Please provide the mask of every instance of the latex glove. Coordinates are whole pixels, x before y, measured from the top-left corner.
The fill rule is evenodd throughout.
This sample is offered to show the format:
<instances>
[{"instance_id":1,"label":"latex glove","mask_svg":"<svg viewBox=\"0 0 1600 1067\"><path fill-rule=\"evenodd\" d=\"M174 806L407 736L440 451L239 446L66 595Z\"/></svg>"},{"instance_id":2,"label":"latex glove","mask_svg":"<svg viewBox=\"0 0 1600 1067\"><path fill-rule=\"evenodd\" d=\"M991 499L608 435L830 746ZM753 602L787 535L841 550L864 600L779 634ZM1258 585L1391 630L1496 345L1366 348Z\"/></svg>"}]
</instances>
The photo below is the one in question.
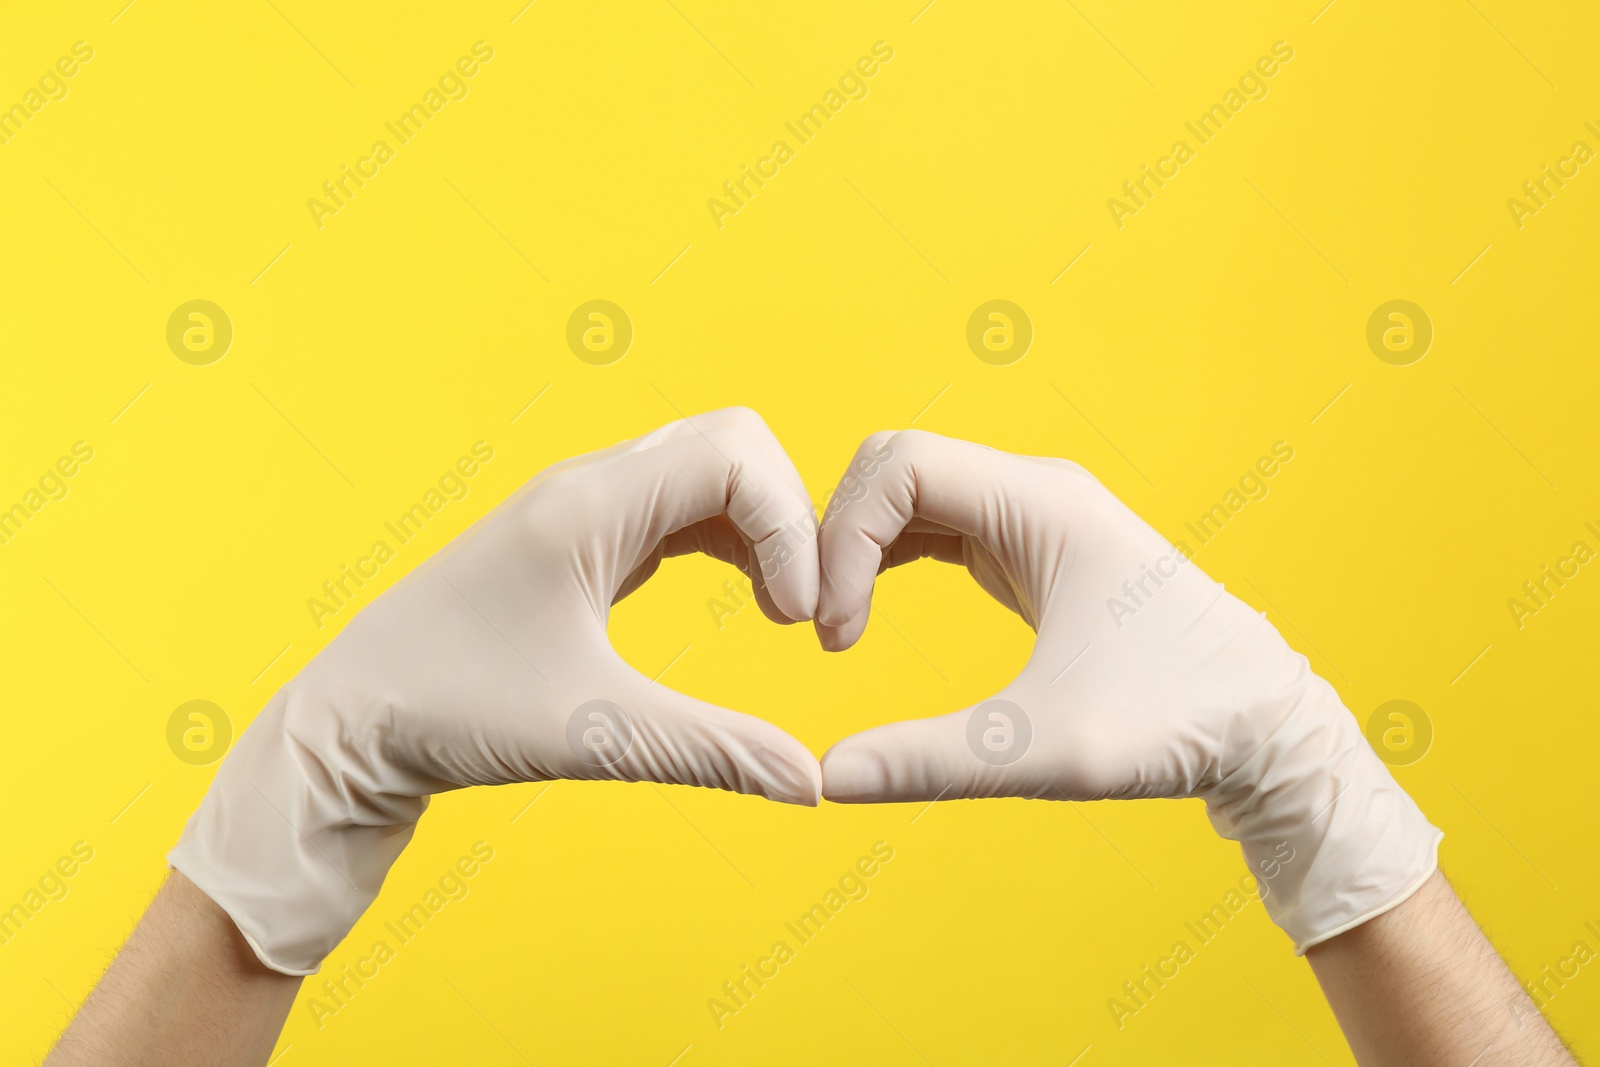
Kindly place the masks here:
<instances>
[{"instance_id":1,"label":"latex glove","mask_svg":"<svg viewBox=\"0 0 1600 1067\"><path fill-rule=\"evenodd\" d=\"M1023 618L1038 634L1029 664L991 702L939 717L880 726L838 742L823 758L823 796L842 803L1000 797L1072 799L1202 797L1218 833L1240 843L1273 918L1303 950L1401 903L1434 871L1440 836L1378 759L1334 691L1261 615L1222 589L1080 467L1064 460L1018 456L917 431L871 437L861 448L822 525L819 634L830 651L853 645L866 626L875 576L882 569L924 557L964 564L984 589Z\"/></svg>"},{"instance_id":2,"label":"latex glove","mask_svg":"<svg viewBox=\"0 0 1600 1067\"><path fill-rule=\"evenodd\" d=\"M644 437L558 464L538 476L371 604L269 702L229 754L168 860L227 911L266 966L288 974L311 974L369 906L432 794L459 787L564 778L639 780L708 786L809 806L819 802L820 767L805 746L769 723L685 697L637 673L612 648L605 633L610 606L652 575L662 558L699 550L734 563L752 577L763 612L781 623L812 618L818 594L815 517L800 477L761 419L749 410L731 408L669 425Z\"/></svg>"}]
</instances>

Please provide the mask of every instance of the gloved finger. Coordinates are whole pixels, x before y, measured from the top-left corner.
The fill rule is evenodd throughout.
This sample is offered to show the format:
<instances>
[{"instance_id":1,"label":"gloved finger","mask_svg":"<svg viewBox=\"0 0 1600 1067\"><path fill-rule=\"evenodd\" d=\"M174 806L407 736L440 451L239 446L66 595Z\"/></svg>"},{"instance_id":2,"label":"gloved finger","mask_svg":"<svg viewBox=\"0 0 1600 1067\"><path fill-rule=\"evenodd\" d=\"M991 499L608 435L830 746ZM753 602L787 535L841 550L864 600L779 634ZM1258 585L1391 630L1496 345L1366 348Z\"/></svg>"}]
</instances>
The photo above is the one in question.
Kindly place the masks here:
<instances>
[{"instance_id":1,"label":"gloved finger","mask_svg":"<svg viewBox=\"0 0 1600 1067\"><path fill-rule=\"evenodd\" d=\"M698 553L706 555L732 565L748 576L751 569L751 554L749 544L724 516L717 516L667 535L643 561L636 565L618 589L612 600L613 604L620 602L652 577L664 559Z\"/></svg>"},{"instance_id":2,"label":"gloved finger","mask_svg":"<svg viewBox=\"0 0 1600 1067\"><path fill-rule=\"evenodd\" d=\"M790 621L810 619L815 613L820 578L816 552L816 519L810 503L787 461L789 474L774 466L745 423L757 418L751 412L748 419L721 422L704 431L683 428L651 448L609 456L597 484L604 486L604 497L590 491L588 499L601 505L601 517L616 526L616 551L630 572L668 535L709 518L725 515L750 546L772 604Z\"/></svg>"},{"instance_id":3,"label":"gloved finger","mask_svg":"<svg viewBox=\"0 0 1600 1067\"><path fill-rule=\"evenodd\" d=\"M697 553L703 554L748 571L750 560L749 544L726 515L719 514L668 534L658 545L660 558L670 558Z\"/></svg>"},{"instance_id":4,"label":"gloved finger","mask_svg":"<svg viewBox=\"0 0 1600 1067\"><path fill-rule=\"evenodd\" d=\"M904 533L883 551L878 573L925 558L956 564L964 564L963 537L952 534ZM870 614L864 611L841 626L827 626L818 621L813 622L819 641L825 651L839 651L850 647L860 638Z\"/></svg>"},{"instance_id":5,"label":"gloved finger","mask_svg":"<svg viewBox=\"0 0 1600 1067\"><path fill-rule=\"evenodd\" d=\"M625 687L631 695L616 702L592 700L576 709L567 733L576 763L569 777L653 782L705 787L764 797L778 802L815 806L819 801L822 775L816 759L802 743L769 722L692 698L638 676L636 683Z\"/></svg>"},{"instance_id":6,"label":"gloved finger","mask_svg":"<svg viewBox=\"0 0 1600 1067\"><path fill-rule=\"evenodd\" d=\"M756 562L755 545L747 544L748 556L751 562L744 572L750 586L750 591L764 617L779 625L793 625L802 620L793 619L786 615L776 604L760 566Z\"/></svg>"},{"instance_id":7,"label":"gloved finger","mask_svg":"<svg viewBox=\"0 0 1600 1067\"><path fill-rule=\"evenodd\" d=\"M787 616L776 606L761 571L754 546L732 523L726 516L718 516L669 535L662 543L663 558L699 551L733 565L744 575L749 595L753 597L762 613L768 620L781 625L791 625L798 621Z\"/></svg>"},{"instance_id":8,"label":"gloved finger","mask_svg":"<svg viewBox=\"0 0 1600 1067\"><path fill-rule=\"evenodd\" d=\"M866 730L837 742L822 757L823 797L839 803L903 802L971 798L1014 797L1067 797L1073 768L1058 766L1059 739L1051 738L1042 743L1035 731L1052 726L1057 718L1030 714L1015 697L1002 694L971 707L942 716L892 723Z\"/></svg>"},{"instance_id":9,"label":"gloved finger","mask_svg":"<svg viewBox=\"0 0 1600 1067\"><path fill-rule=\"evenodd\" d=\"M654 446L668 440L677 440L717 430L739 430L745 433L795 493L810 500L803 481L784 449L760 415L748 407L734 406L682 418L638 439L630 449L635 451Z\"/></svg>"},{"instance_id":10,"label":"gloved finger","mask_svg":"<svg viewBox=\"0 0 1600 1067\"><path fill-rule=\"evenodd\" d=\"M983 542L995 538L1006 515L1006 484L1013 476L1015 458L985 447L919 431L873 434L858 450L827 509L818 545L822 574L817 620L821 626L860 635L885 547L893 544L914 520L924 520Z\"/></svg>"},{"instance_id":11,"label":"gloved finger","mask_svg":"<svg viewBox=\"0 0 1600 1067\"><path fill-rule=\"evenodd\" d=\"M793 625L797 621L783 614L774 603L755 559L754 547L732 524L725 515L719 515L670 534L660 542L652 553L631 571L612 599L613 604L619 603L652 577L664 559L696 553L704 554L733 565L744 577L745 594L753 598L766 619L780 625Z\"/></svg>"}]
</instances>

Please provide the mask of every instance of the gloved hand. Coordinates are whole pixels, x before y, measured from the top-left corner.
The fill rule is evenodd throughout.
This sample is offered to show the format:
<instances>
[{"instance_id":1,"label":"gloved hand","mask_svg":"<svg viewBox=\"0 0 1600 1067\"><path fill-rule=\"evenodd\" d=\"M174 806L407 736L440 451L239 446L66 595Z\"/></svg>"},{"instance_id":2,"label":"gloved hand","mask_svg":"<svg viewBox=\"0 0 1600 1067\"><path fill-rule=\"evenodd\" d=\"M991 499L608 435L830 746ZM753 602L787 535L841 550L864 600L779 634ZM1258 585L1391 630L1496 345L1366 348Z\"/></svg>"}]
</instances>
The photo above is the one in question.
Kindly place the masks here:
<instances>
[{"instance_id":1,"label":"gloved hand","mask_svg":"<svg viewBox=\"0 0 1600 1067\"><path fill-rule=\"evenodd\" d=\"M638 780L708 786L809 806L819 802L820 767L805 746L769 723L685 697L637 673L612 649L605 633L610 606L649 578L663 558L701 550L749 573L763 613L778 622L808 620L814 615L819 583L814 512L795 468L760 418L746 409L729 409L677 422L630 442L561 463L543 472L360 613L300 674L275 694L226 759L168 861L227 911L267 967L289 974L312 974L376 896L388 869L409 840L430 794L465 786L567 778Z\"/></svg>"},{"instance_id":2,"label":"gloved hand","mask_svg":"<svg viewBox=\"0 0 1600 1067\"><path fill-rule=\"evenodd\" d=\"M1435 870L1439 833L1388 773L1335 693L1260 615L1208 578L1079 466L1064 460L1018 456L914 430L868 438L829 509L820 534L822 581L817 626L824 647L837 652L855 643L867 623L875 576L883 569L926 557L964 565L983 588L1025 620L1038 634L1029 664L992 700L952 714L876 727L838 742L823 758L823 793L829 800L858 803L1004 796L1067 799L1202 797L1217 832L1240 843L1272 917L1293 939L1298 953L1401 903Z\"/></svg>"}]
</instances>

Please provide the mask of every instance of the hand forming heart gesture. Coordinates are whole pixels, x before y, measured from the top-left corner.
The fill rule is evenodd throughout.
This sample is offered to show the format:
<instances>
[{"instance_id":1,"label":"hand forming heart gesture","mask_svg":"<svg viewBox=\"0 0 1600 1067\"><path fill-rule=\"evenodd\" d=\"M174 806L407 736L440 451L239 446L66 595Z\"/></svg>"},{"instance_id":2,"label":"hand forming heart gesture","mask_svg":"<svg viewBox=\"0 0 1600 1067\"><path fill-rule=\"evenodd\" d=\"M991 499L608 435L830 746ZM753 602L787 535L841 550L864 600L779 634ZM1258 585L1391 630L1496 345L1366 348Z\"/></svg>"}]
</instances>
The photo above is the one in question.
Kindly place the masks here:
<instances>
[{"instance_id":1,"label":"hand forming heart gesture","mask_svg":"<svg viewBox=\"0 0 1600 1067\"><path fill-rule=\"evenodd\" d=\"M764 422L748 409L729 409L686 420L545 471L365 610L270 703L230 756L170 860L230 913L265 963L287 973L310 974L368 906L432 794L465 786L569 778L641 780L721 788L793 803L868 802L1007 796L1068 799L1204 796L1220 833L1241 841L1273 915L1302 950L1402 900L1434 870L1438 834L1388 775L1333 692L1263 618L1214 584L1075 463L1011 455L917 431L872 436L860 448L828 509L819 537L802 481ZM605 635L610 606L649 578L663 557L703 551L750 574L763 612L780 623L814 619L825 649L847 649L863 632L878 571L924 557L964 564L982 586L1038 632L1033 660L993 701L939 718L887 725L839 742L821 762L775 726L656 686L622 662Z\"/></svg>"},{"instance_id":2,"label":"hand forming heart gesture","mask_svg":"<svg viewBox=\"0 0 1600 1067\"><path fill-rule=\"evenodd\" d=\"M1379 1006L1373 961L1408 958L1411 972L1438 977L1440 943L1478 933L1436 874L1439 834L1372 751L1335 693L1262 617L1205 575L1074 462L1019 456L918 431L873 435L861 446L818 527L799 475L762 420L747 409L727 409L680 422L543 472L359 614L298 676L276 693L230 754L170 856L182 908L226 937L234 926L268 970L242 980L248 988L277 989L260 976L312 974L370 904L433 794L460 787L565 778L639 780L713 787L801 805L1019 797L1077 801L1161 797L1203 797L1217 832L1239 842L1270 914L1313 963L1363 1062L1386 1062L1395 1012L1417 1016L1420 981L1405 981ZM931 718L882 725L838 742L820 760L774 725L654 685L623 662L605 635L610 607L651 577L663 558L699 551L733 564L749 575L763 613L780 624L813 620L824 650L848 650L867 626L876 574L923 557L958 564L1037 632L1034 653L1017 678L987 702ZM1510 976L1479 969L1451 1001L1486 1004ZM138 931L117 966L140 967ZM175 922L158 901L146 923ZM1404 1050L1457 1048L1442 1037ZM243 1041L271 1050L265 1030Z\"/></svg>"},{"instance_id":3,"label":"hand forming heart gesture","mask_svg":"<svg viewBox=\"0 0 1600 1067\"><path fill-rule=\"evenodd\" d=\"M279 691L230 754L169 860L232 915L264 963L287 974L312 974L373 900L432 794L466 786L571 778L640 780L714 787L810 806L819 802L818 761L800 743L771 724L686 697L639 675L612 648L605 633L610 607L649 578L663 558L701 550L751 574L762 611L780 623L811 619L819 593L815 519L801 479L763 421L749 410L732 409L674 423L643 437L558 464L543 472L360 613L297 677Z\"/></svg>"}]
</instances>

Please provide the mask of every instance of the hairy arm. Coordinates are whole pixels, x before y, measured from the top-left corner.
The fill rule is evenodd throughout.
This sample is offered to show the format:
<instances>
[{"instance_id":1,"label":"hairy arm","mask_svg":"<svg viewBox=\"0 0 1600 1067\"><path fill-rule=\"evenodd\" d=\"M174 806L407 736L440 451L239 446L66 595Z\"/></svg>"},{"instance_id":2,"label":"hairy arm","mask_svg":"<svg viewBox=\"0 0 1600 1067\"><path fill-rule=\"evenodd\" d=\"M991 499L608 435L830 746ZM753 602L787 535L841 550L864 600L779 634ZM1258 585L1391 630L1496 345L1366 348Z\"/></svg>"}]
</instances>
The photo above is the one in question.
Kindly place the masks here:
<instances>
[{"instance_id":1,"label":"hairy arm","mask_svg":"<svg viewBox=\"0 0 1600 1067\"><path fill-rule=\"evenodd\" d=\"M1358 1062L1366 1067L1403 1064L1490 1067L1497 1065L1556 1065L1576 1063L1468 913L1442 873L1436 872L1413 896L1391 910L1305 952Z\"/></svg>"},{"instance_id":2,"label":"hairy arm","mask_svg":"<svg viewBox=\"0 0 1600 1067\"><path fill-rule=\"evenodd\" d=\"M173 872L115 960L82 1006L45 1062L45 1067L85 1067L89 1065L255 1067L267 1062L302 980L263 967L228 915L179 872Z\"/></svg>"}]
</instances>

